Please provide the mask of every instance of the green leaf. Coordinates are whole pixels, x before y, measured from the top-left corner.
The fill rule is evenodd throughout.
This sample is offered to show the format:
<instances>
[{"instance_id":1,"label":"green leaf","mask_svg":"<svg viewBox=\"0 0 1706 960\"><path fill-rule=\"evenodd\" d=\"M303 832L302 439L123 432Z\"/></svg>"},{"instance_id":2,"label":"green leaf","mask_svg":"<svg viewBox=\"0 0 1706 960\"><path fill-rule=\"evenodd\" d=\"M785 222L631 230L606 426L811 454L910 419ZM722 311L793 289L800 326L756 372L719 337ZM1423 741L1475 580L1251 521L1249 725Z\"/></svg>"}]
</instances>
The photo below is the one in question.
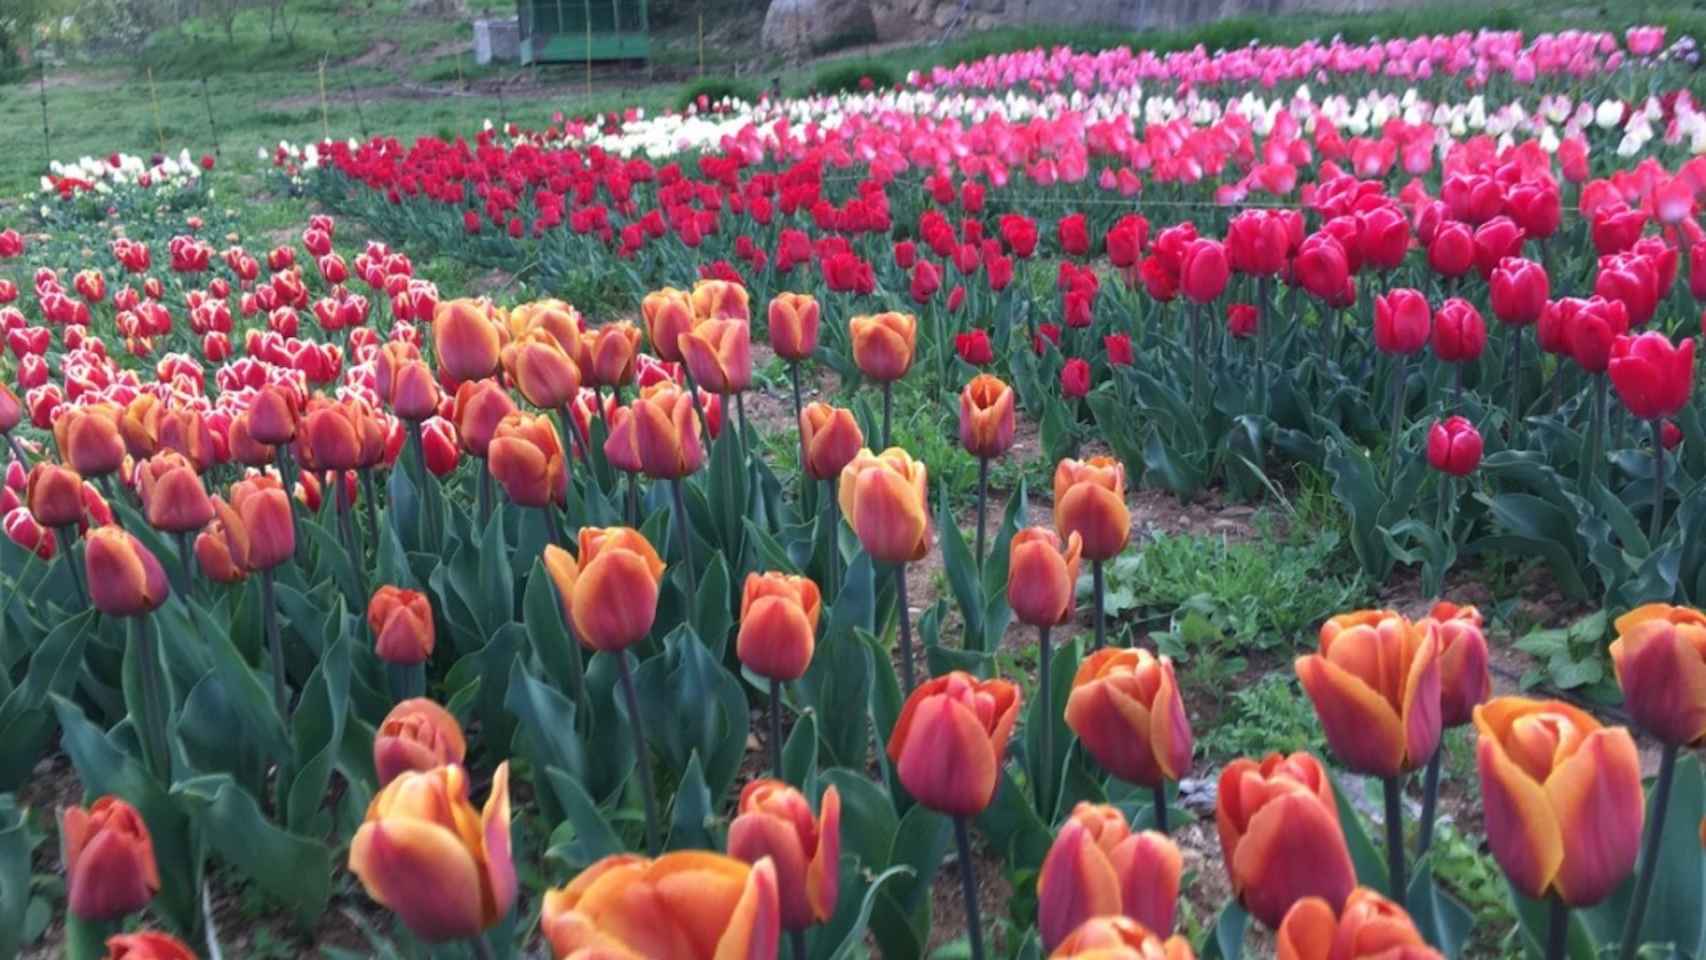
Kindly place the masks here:
<instances>
[{"instance_id":1,"label":"green leaf","mask_svg":"<svg viewBox=\"0 0 1706 960\"><path fill-rule=\"evenodd\" d=\"M324 913L331 894L331 854L325 843L285 831L271 824L251 796L245 793L226 775L213 775L186 780L173 787L172 796L183 798L198 809L197 816L213 849L273 898L293 908L304 926L312 925Z\"/></svg>"},{"instance_id":2,"label":"green leaf","mask_svg":"<svg viewBox=\"0 0 1706 960\"><path fill-rule=\"evenodd\" d=\"M845 926L843 934L832 950L826 954L821 947L813 952L813 956L827 956L828 960L851 960L864 956L863 948L866 930L879 896L884 894L884 888L892 881L902 881L912 876L911 868L904 866L894 866L875 876L865 888L864 896L858 900L858 910L851 922ZM827 944L832 941L831 933L844 929L837 923L839 913L819 933L820 943Z\"/></svg>"},{"instance_id":3,"label":"green leaf","mask_svg":"<svg viewBox=\"0 0 1706 960\"><path fill-rule=\"evenodd\" d=\"M869 705L875 665L865 645L857 637L855 631L873 629L876 605L872 565L863 553L849 568L840 593L829 613L829 621L805 675L793 685L794 698L815 714L829 765L862 765L870 745Z\"/></svg>"},{"instance_id":4,"label":"green leaf","mask_svg":"<svg viewBox=\"0 0 1706 960\"><path fill-rule=\"evenodd\" d=\"M349 713L350 658L345 634L341 633L328 641L325 653L307 682L292 717L293 738L296 773L289 786L286 825L296 833L312 833L314 818L324 798L342 743L345 723Z\"/></svg>"},{"instance_id":5,"label":"green leaf","mask_svg":"<svg viewBox=\"0 0 1706 960\"><path fill-rule=\"evenodd\" d=\"M1376 847L1364 828L1360 816L1337 777L1331 777L1340 822L1354 866L1358 884L1382 891L1389 890L1387 867L1382 850Z\"/></svg>"},{"instance_id":6,"label":"green leaf","mask_svg":"<svg viewBox=\"0 0 1706 960\"><path fill-rule=\"evenodd\" d=\"M1428 942L1441 951L1448 960L1461 956L1467 944L1475 919L1474 914L1442 888L1435 879L1432 864L1423 862L1410 882L1406 897L1406 905L1417 928Z\"/></svg>"},{"instance_id":7,"label":"green leaf","mask_svg":"<svg viewBox=\"0 0 1706 960\"><path fill-rule=\"evenodd\" d=\"M83 668L85 647L97 614L91 609L74 615L55 626L30 656L28 671L23 681L0 702L0 791L16 790L30 779L33 768L51 743L54 727L53 715L46 709L49 696L66 696L71 693Z\"/></svg>"},{"instance_id":8,"label":"green leaf","mask_svg":"<svg viewBox=\"0 0 1706 960\"><path fill-rule=\"evenodd\" d=\"M691 756L677 789L672 807L668 838L666 848L672 850L703 849L719 849L722 845L715 840L707 826L713 818L712 799L697 752Z\"/></svg>"},{"instance_id":9,"label":"green leaf","mask_svg":"<svg viewBox=\"0 0 1706 960\"><path fill-rule=\"evenodd\" d=\"M850 854L867 870L881 869L889 864L899 826L899 820L889 796L861 771L839 767L823 770L821 780L839 791L842 804L842 838L844 855Z\"/></svg>"},{"instance_id":10,"label":"green leaf","mask_svg":"<svg viewBox=\"0 0 1706 960\"><path fill-rule=\"evenodd\" d=\"M519 658L513 661L504 704L518 719L516 737L517 751L530 759L535 770L556 768L578 779L584 779L586 767L584 747L577 732L577 712L575 704L550 687L533 679ZM560 806L547 809L548 819L561 819ZM548 792L543 799L553 799Z\"/></svg>"},{"instance_id":11,"label":"green leaf","mask_svg":"<svg viewBox=\"0 0 1706 960\"><path fill-rule=\"evenodd\" d=\"M702 759L706 780L714 796L720 796L732 785L744 755L750 720L746 695L738 678L717 662L690 629L683 625L666 638L664 655L646 660L634 674L643 710L647 711L646 728L652 747L669 768L681 770L695 751Z\"/></svg>"},{"instance_id":12,"label":"green leaf","mask_svg":"<svg viewBox=\"0 0 1706 960\"><path fill-rule=\"evenodd\" d=\"M18 955L26 932L27 917L31 900L31 854L33 846L27 821L10 797L0 799L0 956L13 957Z\"/></svg>"},{"instance_id":13,"label":"green leaf","mask_svg":"<svg viewBox=\"0 0 1706 960\"><path fill-rule=\"evenodd\" d=\"M816 715L808 711L798 716L785 742L782 757L783 778L789 783L798 785L810 795L816 792L814 784L817 774L818 741Z\"/></svg>"},{"instance_id":14,"label":"green leaf","mask_svg":"<svg viewBox=\"0 0 1706 960\"><path fill-rule=\"evenodd\" d=\"M948 818L915 804L902 819L888 861L890 866L906 866L914 872L912 876L897 882L881 895L871 918L871 929L885 957L916 956L930 933L930 894L937 871L953 839Z\"/></svg>"},{"instance_id":15,"label":"green leaf","mask_svg":"<svg viewBox=\"0 0 1706 960\"><path fill-rule=\"evenodd\" d=\"M724 661L729 634L735 625L731 606L732 598L739 595L739 590L732 585L728 566L721 553L714 555L701 574L698 596L694 600L695 614L693 624L698 637L711 649L714 659Z\"/></svg>"},{"instance_id":16,"label":"green leaf","mask_svg":"<svg viewBox=\"0 0 1706 960\"><path fill-rule=\"evenodd\" d=\"M591 709L586 701L584 670L581 651L565 623L554 585L544 567L542 559L536 559L533 565L524 595L523 607L525 628L535 655L543 666L549 679L558 689L575 698L576 705L583 709Z\"/></svg>"},{"instance_id":17,"label":"green leaf","mask_svg":"<svg viewBox=\"0 0 1706 960\"><path fill-rule=\"evenodd\" d=\"M964 622L963 648L974 651L981 647L984 636L983 626L984 602L978 565L960 532L957 520L949 504L946 487L940 493L936 522L939 543L946 573Z\"/></svg>"},{"instance_id":18,"label":"green leaf","mask_svg":"<svg viewBox=\"0 0 1706 960\"><path fill-rule=\"evenodd\" d=\"M1241 960L1246 928L1250 918L1248 914L1235 898L1227 902L1216 918L1202 953L1202 960Z\"/></svg>"},{"instance_id":19,"label":"green leaf","mask_svg":"<svg viewBox=\"0 0 1706 960\"><path fill-rule=\"evenodd\" d=\"M551 833L546 858L559 862L575 873L607 856L623 852L624 845L607 820L576 778L559 769L545 768L545 779L564 810L566 819Z\"/></svg>"},{"instance_id":20,"label":"green leaf","mask_svg":"<svg viewBox=\"0 0 1706 960\"><path fill-rule=\"evenodd\" d=\"M317 567L329 567L329 576L337 585L352 608L364 608L367 599L363 594L356 568L344 547L313 518L304 516L298 522L298 529L306 532L309 540L314 546L318 560Z\"/></svg>"},{"instance_id":21,"label":"green leaf","mask_svg":"<svg viewBox=\"0 0 1706 960\"><path fill-rule=\"evenodd\" d=\"M1077 667L1079 654L1077 638L1068 638L1065 642L1053 647L1050 660L1052 697L1045 701L1039 688L1027 710L1024 732L1026 770L1033 786L1040 783L1048 784L1041 793L1044 799L1038 812L1048 822L1054 822L1059 811L1057 800L1063 780L1062 769L1068 761L1075 738L1065 722L1065 705ZM1042 767L1042 732L1045 724L1052 728L1053 760L1049 771Z\"/></svg>"}]
</instances>

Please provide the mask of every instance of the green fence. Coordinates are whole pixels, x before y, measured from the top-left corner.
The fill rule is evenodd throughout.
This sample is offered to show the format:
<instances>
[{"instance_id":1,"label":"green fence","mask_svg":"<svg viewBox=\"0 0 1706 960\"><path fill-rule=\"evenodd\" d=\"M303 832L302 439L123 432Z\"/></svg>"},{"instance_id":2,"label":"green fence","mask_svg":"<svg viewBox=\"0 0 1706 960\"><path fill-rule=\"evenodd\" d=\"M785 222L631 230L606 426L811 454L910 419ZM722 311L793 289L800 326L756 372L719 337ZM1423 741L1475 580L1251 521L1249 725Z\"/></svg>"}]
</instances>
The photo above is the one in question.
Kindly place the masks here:
<instances>
[{"instance_id":1,"label":"green fence","mask_svg":"<svg viewBox=\"0 0 1706 960\"><path fill-rule=\"evenodd\" d=\"M571 62L646 59L650 51L647 0L518 0L522 62Z\"/></svg>"}]
</instances>

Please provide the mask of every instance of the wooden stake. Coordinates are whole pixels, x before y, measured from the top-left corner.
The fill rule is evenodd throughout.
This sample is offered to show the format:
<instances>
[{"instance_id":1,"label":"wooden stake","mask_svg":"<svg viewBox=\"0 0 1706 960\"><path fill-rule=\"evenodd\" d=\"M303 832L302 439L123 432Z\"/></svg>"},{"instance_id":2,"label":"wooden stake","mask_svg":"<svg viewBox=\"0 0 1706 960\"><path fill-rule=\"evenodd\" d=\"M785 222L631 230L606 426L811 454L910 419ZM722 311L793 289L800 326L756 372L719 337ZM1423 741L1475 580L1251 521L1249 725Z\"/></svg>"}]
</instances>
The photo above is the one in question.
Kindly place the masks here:
<instances>
[{"instance_id":1,"label":"wooden stake","mask_svg":"<svg viewBox=\"0 0 1706 960\"><path fill-rule=\"evenodd\" d=\"M322 111L323 139L330 140L329 125L329 113L326 86L326 58L324 55L320 61L318 74L320 99Z\"/></svg>"},{"instance_id":2,"label":"wooden stake","mask_svg":"<svg viewBox=\"0 0 1706 960\"><path fill-rule=\"evenodd\" d=\"M166 144L164 134L160 103L151 66L147 68L147 78L150 90L160 151L163 155L166 151Z\"/></svg>"},{"instance_id":3,"label":"wooden stake","mask_svg":"<svg viewBox=\"0 0 1706 960\"><path fill-rule=\"evenodd\" d=\"M44 58L38 61L38 91L41 105L44 152L44 171L52 164L51 142L49 126L47 100L45 92L45 76L46 62Z\"/></svg>"},{"instance_id":4,"label":"wooden stake","mask_svg":"<svg viewBox=\"0 0 1706 960\"><path fill-rule=\"evenodd\" d=\"M704 40L704 17L703 0L699 0L697 21L698 61L698 75L703 78L705 71Z\"/></svg>"},{"instance_id":5,"label":"wooden stake","mask_svg":"<svg viewBox=\"0 0 1706 960\"><path fill-rule=\"evenodd\" d=\"M592 93L593 50L592 45L592 14L589 0L586 9L585 56L585 81L586 95L590 101Z\"/></svg>"},{"instance_id":6,"label":"wooden stake","mask_svg":"<svg viewBox=\"0 0 1706 960\"><path fill-rule=\"evenodd\" d=\"M222 157L217 126L211 104L209 89L206 74L201 79L201 90L210 128L210 134L213 140L215 158Z\"/></svg>"}]
</instances>

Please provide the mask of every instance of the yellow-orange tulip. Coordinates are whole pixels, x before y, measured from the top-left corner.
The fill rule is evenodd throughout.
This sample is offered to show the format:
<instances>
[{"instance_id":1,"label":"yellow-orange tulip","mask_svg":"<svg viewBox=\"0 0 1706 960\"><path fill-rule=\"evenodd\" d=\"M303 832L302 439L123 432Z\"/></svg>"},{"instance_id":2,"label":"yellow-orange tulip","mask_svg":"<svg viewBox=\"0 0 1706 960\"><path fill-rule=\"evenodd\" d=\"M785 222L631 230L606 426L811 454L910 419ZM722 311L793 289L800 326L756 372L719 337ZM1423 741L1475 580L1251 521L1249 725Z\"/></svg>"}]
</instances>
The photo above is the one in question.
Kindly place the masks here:
<instances>
[{"instance_id":1,"label":"yellow-orange tulip","mask_svg":"<svg viewBox=\"0 0 1706 960\"><path fill-rule=\"evenodd\" d=\"M749 293L743 285L729 281L710 279L702 279L695 282L690 295L690 300L694 316L699 321L732 319L750 322Z\"/></svg>"},{"instance_id":2,"label":"yellow-orange tulip","mask_svg":"<svg viewBox=\"0 0 1706 960\"><path fill-rule=\"evenodd\" d=\"M1474 710L1485 829L1490 850L1519 892L1536 899L1555 893L1570 907L1587 907L1604 899L1627 877L1635 865L1644 822L1645 808L1638 755L1633 739L1623 727L1603 727L1587 713L1566 703L1507 696L1494 699Z\"/></svg>"},{"instance_id":3,"label":"yellow-orange tulip","mask_svg":"<svg viewBox=\"0 0 1706 960\"><path fill-rule=\"evenodd\" d=\"M508 762L499 765L483 810L476 811L470 802L468 777L462 766L451 764L428 771L404 771L374 797L350 847L349 868L360 879L369 896L392 911L420 939L433 943L472 938L498 923L512 909L518 889L510 845Z\"/></svg>"},{"instance_id":4,"label":"yellow-orange tulip","mask_svg":"<svg viewBox=\"0 0 1706 960\"><path fill-rule=\"evenodd\" d=\"M1618 636L1609 649L1626 705L1636 725L1666 744L1689 747L1706 741L1706 614L1694 609L1657 603L1643 605L1618 618L1614 625Z\"/></svg>"},{"instance_id":5,"label":"yellow-orange tulip","mask_svg":"<svg viewBox=\"0 0 1706 960\"><path fill-rule=\"evenodd\" d=\"M504 331L491 304L483 300L456 299L441 302L436 306L432 324L435 356L440 367L456 382L481 379L491 376L498 369Z\"/></svg>"},{"instance_id":6,"label":"yellow-orange tulip","mask_svg":"<svg viewBox=\"0 0 1706 960\"><path fill-rule=\"evenodd\" d=\"M135 480L148 523L156 529L177 533L199 530L215 517L214 505L192 463L174 450L166 449L136 466Z\"/></svg>"},{"instance_id":7,"label":"yellow-orange tulip","mask_svg":"<svg viewBox=\"0 0 1706 960\"><path fill-rule=\"evenodd\" d=\"M459 440L464 450L479 458L485 458L498 423L517 410L516 405L509 395L496 380L464 381L456 391L453 418Z\"/></svg>"},{"instance_id":8,"label":"yellow-orange tulip","mask_svg":"<svg viewBox=\"0 0 1706 960\"><path fill-rule=\"evenodd\" d=\"M22 405L13 390L4 383L0 383L0 434L7 434L21 422L23 413Z\"/></svg>"},{"instance_id":9,"label":"yellow-orange tulip","mask_svg":"<svg viewBox=\"0 0 1706 960\"><path fill-rule=\"evenodd\" d=\"M463 732L453 716L441 706L425 698L401 700L387 715L375 735L373 751L375 768L381 787L388 784L406 771L428 771L450 764L461 764L467 750Z\"/></svg>"},{"instance_id":10,"label":"yellow-orange tulip","mask_svg":"<svg viewBox=\"0 0 1706 960\"><path fill-rule=\"evenodd\" d=\"M1232 888L1248 911L1271 929L1276 930L1294 903L1308 897L1320 897L1336 910L1341 909L1355 885L1355 873L1340 825L1331 783L1321 763L1306 752L1284 756L1274 752L1259 763L1243 757L1224 767L1218 782L1216 825Z\"/></svg>"},{"instance_id":11,"label":"yellow-orange tulip","mask_svg":"<svg viewBox=\"0 0 1706 960\"><path fill-rule=\"evenodd\" d=\"M1163 834L1154 831L1132 832L1121 811L1111 806L1079 803L1060 830L1043 863L1037 882L1038 924L1045 950L1053 950L1087 919L1120 913L1165 936L1171 933L1174 925L1183 861L1179 848Z\"/></svg>"},{"instance_id":12,"label":"yellow-orange tulip","mask_svg":"<svg viewBox=\"0 0 1706 960\"><path fill-rule=\"evenodd\" d=\"M1124 465L1119 461L1108 457L1096 456L1087 461L1063 459L1057 466L1054 478L1054 517L1057 530L1064 538L1075 532L1082 538L1084 557L1094 561L1112 559L1124 549L1130 537L1130 513L1125 501L1126 490Z\"/></svg>"},{"instance_id":13,"label":"yellow-orange tulip","mask_svg":"<svg viewBox=\"0 0 1706 960\"><path fill-rule=\"evenodd\" d=\"M1331 904L1318 897L1301 899L1288 911L1276 933L1277 960L1442 960L1441 955L1426 944L1403 907L1367 887L1357 887L1348 897L1342 911L1335 911Z\"/></svg>"},{"instance_id":14,"label":"yellow-orange tulip","mask_svg":"<svg viewBox=\"0 0 1706 960\"><path fill-rule=\"evenodd\" d=\"M844 469L864 446L864 438L853 413L845 408L834 407L822 402L812 402L803 407L799 419L806 473L814 480L826 480L838 478Z\"/></svg>"},{"instance_id":15,"label":"yellow-orange tulip","mask_svg":"<svg viewBox=\"0 0 1706 960\"><path fill-rule=\"evenodd\" d=\"M290 501L276 477L260 475L233 484L230 493L231 503L248 535L247 567L256 571L272 569L292 556L295 548L294 527Z\"/></svg>"},{"instance_id":16,"label":"yellow-orange tulip","mask_svg":"<svg viewBox=\"0 0 1706 960\"><path fill-rule=\"evenodd\" d=\"M488 448L487 467L513 503L528 507L545 507L553 503L562 504L566 495L566 461L554 426L549 418L516 412L505 417L497 426Z\"/></svg>"},{"instance_id":17,"label":"yellow-orange tulip","mask_svg":"<svg viewBox=\"0 0 1706 960\"><path fill-rule=\"evenodd\" d=\"M295 438L299 423L299 407L295 393L278 384L270 383L263 385L252 398L248 410L251 434L258 443L274 446L292 442Z\"/></svg>"},{"instance_id":18,"label":"yellow-orange tulip","mask_svg":"<svg viewBox=\"0 0 1706 960\"><path fill-rule=\"evenodd\" d=\"M767 858L754 865L718 853L680 850L653 860L630 854L612 855L590 866L564 887L545 892L539 925L556 960L639 960L653 957L674 960L760 960L777 956L780 943L780 898L776 867Z\"/></svg>"},{"instance_id":19,"label":"yellow-orange tulip","mask_svg":"<svg viewBox=\"0 0 1706 960\"><path fill-rule=\"evenodd\" d=\"M705 456L698 420L691 396L671 381L662 381L644 389L629 407L630 417L621 417L613 424L610 444L628 448L647 476L658 479L677 479L694 473L703 465Z\"/></svg>"},{"instance_id":20,"label":"yellow-orange tulip","mask_svg":"<svg viewBox=\"0 0 1706 960\"><path fill-rule=\"evenodd\" d=\"M1078 533L1068 535L1063 550L1062 539L1051 527L1035 526L1018 531L1011 539L1007 587L1008 604L1019 622L1034 626L1054 626L1066 623L1072 618L1082 546Z\"/></svg>"},{"instance_id":21,"label":"yellow-orange tulip","mask_svg":"<svg viewBox=\"0 0 1706 960\"><path fill-rule=\"evenodd\" d=\"M311 400L301 424L296 449L305 466L315 471L344 471L372 466L384 455L385 430L367 402L351 395L335 402L321 395Z\"/></svg>"},{"instance_id":22,"label":"yellow-orange tulip","mask_svg":"<svg viewBox=\"0 0 1706 960\"><path fill-rule=\"evenodd\" d=\"M545 568L556 587L565 622L570 624L581 643L593 650L618 652L646 637L654 622L665 565L653 547L639 531L625 527L601 528L584 527L579 531L578 557L553 544L546 547L544 555Z\"/></svg>"},{"instance_id":23,"label":"yellow-orange tulip","mask_svg":"<svg viewBox=\"0 0 1706 960\"><path fill-rule=\"evenodd\" d=\"M227 430L227 446L232 460L243 465L259 467L272 463L275 458L275 448L261 443L253 437L251 415L247 410L233 417Z\"/></svg>"},{"instance_id":24,"label":"yellow-orange tulip","mask_svg":"<svg viewBox=\"0 0 1706 960\"><path fill-rule=\"evenodd\" d=\"M86 538L84 565L91 603L104 614L115 617L135 616L151 612L165 601L169 588L163 569L155 556L132 535L116 525L106 525L90 531Z\"/></svg>"},{"instance_id":25,"label":"yellow-orange tulip","mask_svg":"<svg viewBox=\"0 0 1706 960\"><path fill-rule=\"evenodd\" d=\"M190 461L196 471L205 471L217 462L217 453L210 427L199 410L187 407L171 407L163 410L157 418L157 436L159 449L176 451Z\"/></svg>"},{"instance_id":26,"label":"yellow-orange tulip","mask_svg":"<svg viewBox=\"0 0 1706 960\"><path fill-rule=\"evenodd\" d=\"M1170 658L1157 656L1142 648L1105 648L1082 660L1075 674L1065 712L1066 722L1098 764L1120 780L1153 788L1168 780L1177 780L1189 773L1194 740Z\"/></svg>"},{"instance_id":27,"label":"yellow-orange tulip","mask_svg":"<svg viewBox=\"0 0 1706 960\"><path fill-rule=\"evenodd\" d=\"M767 317L770 342L775 353L784 359L797 362L809 359L815 351L818 342L821 312L818 302L809 294L782 292L775 295L768 306Z\"/></svg>"},{"instance_id":28,"label":"yellow-orange tulip","mask_svg":"<svg viewBox=\"0 0 1706 960\"><path fill-rule=\"evenodd\" d=\"M1442 728L1450 728L1471 723L1473 708L1487 700L1491 693L1488 646L1482 627L1482 618L1477 608L1441 601L1434 606L1426 623L1432 623L1439 641L1440 708Z\"/></svg>"},{"instance_id":29,"label":"yellow-orange tulip","mask_svg":"<svg viewBox=\"0 0 1706 960\"><path fill-rule=\"evenodd\" d=\"M907 791L924 807L952 816L971 817L983 811L993 799L1006 747L1019 711L1021 696L1018 686L1004 680L981 680L959 670L920 684L907 699L893 729L886 751Z\"/></svg>"},{"instance_id":30,"label":"yellow-orange tulip","mask_svg":"<svg viewBox=\"0 0 1706 960\"><path fill-rule=\"evenodd\" d=\"M742 392L750 386L752 373L750 346L750 329L746 319L701 319L688 331L680 334L679 348L697 386L709 392L725 395Z\"/></svg>"},{"instance_id":31,"label":"yellow-orange tulip","mask_svg":"<svg viewBox=\"0 0 1706 960\"><path fill-rule=\"evenodd\" d=\"M57 528L79 523L83 515L83 483L79 474L73 469L46 461L41 461L31 468L26 484L25 501L32 516L42 527Z\"/></svg>"},{"instance_id":32,"label":"yellow-orange tulip","mask_svg":"<svg viewBox=\"0 0 1706 960\"><path fill-rule=\"evenodd\" d=\"M161 886L150 832L140 813L130 804L114 796L102 796L87 809L67 806L59 811L61 858L66 880L67 910L78 918L93 922L116 921L147 906Z\"/></svg>"},{"instance_id":33,"label":"yellow-orange tulip","mask_svg":"<svg viewBox=\"0 0 1706 960\"><path fill-rule=\"evenodd\" d=\"M641 335L639 328L629 321L607 322L595 329L581 335L581 350L587 362L581 372L591 385L601 387L620 387L633 382L636 374L636 360L639 350Z\"/></svg>"},{"instance_id":34,"label":"yellow-orange tulip","mask_svg":"<svg viewBox=\"0 0 1706 960\"><path fill-rule=\"evenodd\" d=\"M503 365L511 380L528 402L541 409L554 410L561 408L578 394L581 384L581 373L574 359L546 332L536 331L506 345L502 352Z\"/></svg>"},{"instance_id":35,"label":"yellow-orange tulip","mask_svg":"<svg viewBox=\"0 0 1706 960\"><path fill-rule=\"evenodd\" d=\"M821 611L820 591L816 583L805 577L773 573L748 573L743 589L736 653L743 664L758 675L779 681L791 681L803 676L811 661L815 644L815 634Z\"/></svg>"},{"instance_id":36,"label":"yellow-orange tulip","mask_svg":"<svg viewBox=\"0 0 1706 960\"><path fill-rule=\"evenodd\" d=\"M197 960L196 954L181 941L171 935L149 931L115 935L104 941L108 952L102 960Z\"/></svg>"},{"instance_id":37,"label":"yellow-orange tulip","mask_svg":"<svg viewBox=\"0 0 1706 960\"><path fill-rule=\"evenodd\" d=\"M435 645L435 630L431 603L424 593L384 584L374 592L367 609L367 620L375 641L375 652L380 659L389 663L411 665L422 663L430 657Z\"/></svg>"},{"instance_id":38,"label":"yellow-orange tulip","mask_svg":"<svg viewBox=\"0 0 1706 960\"><path fill-rule=\"evenodd\" d=\"M1050 954L1050 960L1196 960L1187 940L1181 936L1172 936L1164 939L1137 921L1121 915L1092 917L1074 931Z\"/></svg>"},{"instance_id":39,"label":"yellow-orange tulip","mask_svg":"<svg viewBox=\"0 0 1706 960\"><path fill-rule=\"evenodd\" d=\"M895 312L854 316L849 322L852 350L855 363L863 375L874 382L887 383L902 379L910 368L916 347L917 321L914 315Z\"/></svg>"},{"instance_id":40,"label":"yellow-orange tulip","mask_svg":"<svg viewBox=\"0 0 1706 960\"><path fill-rule=\"evenodd\" d=\"M203 574L214 582L229 583L240 581L246 575L248 568L249 542L248 532L236 510L219 497L213 497L212 501L216 517L195 540L194 551Z\"/></svg>"},{"instance_id":41,"label":"yellow-orange tulip","mask_svg":"<svg viewBox=\"0 0 1706 960\"><path fill-rule=\"evenodd\" d=\"M509 334L514 337L520 337L530 332L541 331L549 334L565 351L578 360L579 341L584 329L584 318L575 306L558 299L549 298L515 306L510 309L504 319Z\"/></svg>"},{"instance_id":42,"label":"yellow-orange tulip","mask_svg":"<svg viewBox=\"0 0 1706 960\"><path fill-rule=\"evenodd\" d=\"M680 336L692 328L695 318L693 306L686 292L670 287L647 294L641 301L641 312L653 351L662 361L681 362Z\"/></svg>"},{"instance_id":43,"label":"yellow-orange tulip","mask_svg":"<svg viewBox=\"0 0 1706 960\"><path fill-rule=\"evenodd\" d=\"M989 374L979 374L966 384L960 395L959 422L959 437L963 448L975 458L993 458L1005 453L1013 444L1015 425L1015 400L1013 391L1005 382Z\"/></svg>"},{"instance_id":44,"label":"yellow-orange tulip","mask_svg":"<svg viewBox=\"0 0 1706 960\"><path fill-rule=\"evenodd\" d=\"M68 406L62 408L53 424L53 431L59 453L70 466L85 478L97 477L114 472L122 466L127 451L117 424L123 411L111 403L97 403L84 406Z\"/></svg>"},{"instance_id":45,"label":"yellow-orange tulip","mask_svg":"<svg viewBox=\"0 0 1706 960\"><path fill-rule=\"evenodd\" d=\"M820 815L814 816L806 798L796 789L782 781L761 778L749 782L741 792L736 816L728 828L728 854L753 865L769 857L777 873L781 928L800 932L813 925L827 922L834 915L839 895L841 802L837 788L832 785L823 792Z\"/></svg>"},{"instance_id":46,"label":"yellow-orange tulip","mask_svg":"<svg viewBox=\"0 0 1706 960\"><path fill-rule=\"evenodd\" d=\"M128 453L134 458L140 460L153 455L158 448L158 423L166 407L155 394L149 393L139 393L126 407L119 421L120 432L124 439Z\"/></svg>"},{"instance_id":47,"label":"yellow-orange tulip","mask_svg":"<svg viewBox=\"0 0 1706 960\"><path fill-rule=\"evenodd\" d=\"M927 554L930 542L926 467L896 446L876 455L862 448L840 475L838 498L839 507L867 553L880 563L898 564L920 560Z\"/></svg>"},{"instance_id":48,"label":"yellow-orange tulip","mask_svg":"<svg viewBox=\"0 0 1706 960\"><path fill-rule=\"evenodd\" d=\"M1441 735L1439 653L1438 634L1432 623L1413 624L1394 611L1368 610L1334 616L1320 628L1320 652L1297 658L1294 667L1313 704L1329 744L1340 761L1355 772L1391 778L1425 764L1436 750Z\"/></svg>"}]
</instances>

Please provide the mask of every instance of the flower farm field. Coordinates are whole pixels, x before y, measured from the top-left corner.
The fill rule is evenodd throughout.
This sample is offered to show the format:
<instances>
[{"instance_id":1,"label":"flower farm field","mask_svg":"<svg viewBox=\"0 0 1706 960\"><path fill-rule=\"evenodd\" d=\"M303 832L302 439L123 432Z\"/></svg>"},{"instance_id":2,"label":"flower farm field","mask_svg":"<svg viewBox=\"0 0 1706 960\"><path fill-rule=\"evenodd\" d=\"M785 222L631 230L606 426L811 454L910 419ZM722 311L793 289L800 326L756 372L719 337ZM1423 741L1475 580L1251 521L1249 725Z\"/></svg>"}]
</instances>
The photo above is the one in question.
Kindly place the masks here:
<instances>
[{"instance_id":1,"label":"flower farm field","mask_svg":"<svg viewBox=\"0 0 1706 960\"><path fill-rule=\"evenodd\" d=\"M798 64L768 63L724 23L711 65L780 81L763 96L743 78L694 80L690 34L663 31L656 72L464 70L461 28L380 0L370 11L302 0L299 40L279 47L249 10L227 35L200 19L153 37L126 64L67 62L0 89L0 306L0 957L769 958L1706 958L1706 421L1693 352L1706 329L1706 109L1699 10L1660 3L1608 14L1555 5L1224 22L1177 35L1007 31Z\"/></svg>"}]
</instances>

